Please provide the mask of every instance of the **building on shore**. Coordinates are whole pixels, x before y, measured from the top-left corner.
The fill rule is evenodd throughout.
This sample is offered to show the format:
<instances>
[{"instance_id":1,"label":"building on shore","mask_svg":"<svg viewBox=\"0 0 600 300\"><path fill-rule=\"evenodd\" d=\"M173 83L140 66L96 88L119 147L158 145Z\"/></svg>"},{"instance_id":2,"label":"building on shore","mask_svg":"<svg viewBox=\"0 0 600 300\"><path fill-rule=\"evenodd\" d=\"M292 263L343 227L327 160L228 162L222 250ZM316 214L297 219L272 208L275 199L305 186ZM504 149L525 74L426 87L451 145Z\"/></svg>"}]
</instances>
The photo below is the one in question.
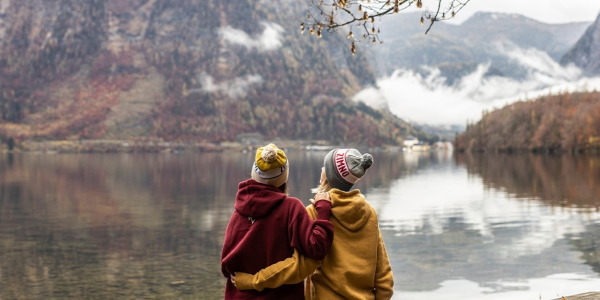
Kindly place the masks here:
<instances>
[{"instance_id":1,"label":"building on shore","mask_svg":"<svg viewBox=\"0 0 600 300\"><path fill-rule=\"evenodd\" d=\"M405 138L403 143L405 148L406 147L408 149L412 149L412 148L414 145L419 143L419 141L416 137L410 136L409 135L406 139Z\"/></svg>"}]
</instances>

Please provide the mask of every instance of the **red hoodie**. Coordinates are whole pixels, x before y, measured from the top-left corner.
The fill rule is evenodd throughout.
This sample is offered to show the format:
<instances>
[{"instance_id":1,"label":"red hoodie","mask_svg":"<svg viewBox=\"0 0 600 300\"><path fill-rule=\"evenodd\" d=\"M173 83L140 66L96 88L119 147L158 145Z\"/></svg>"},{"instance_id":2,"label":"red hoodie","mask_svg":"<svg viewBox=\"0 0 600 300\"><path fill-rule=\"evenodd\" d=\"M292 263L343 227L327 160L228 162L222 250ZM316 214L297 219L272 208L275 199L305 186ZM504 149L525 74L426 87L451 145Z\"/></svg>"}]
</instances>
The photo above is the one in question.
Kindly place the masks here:
<instances>
[{"instance_id":1,"label":"red hoodie","mask_svg":"<svg viewBox=\"0 0 600 300\"><path fill-rule=\"evenodd\" d=\"M254 180L250 179L240 183L238 192L236 196L235 208L226 230L221 258L221 269L224 276L228 278L225 291L225 299L304 299L303 282L292 285L284 285L275 289L266 289L260 292L255 290L238 291L229 279L231 274L236 272L255 273L268 266L292 256L294 248L308 257L320 260L324 258L333 240L333 226L329 219L332 204L328 201L317 201L317 220L313 221L308 215L304 206L299 199L287 196L275 187L259 183Z\"/></svg>"}]
</instances>

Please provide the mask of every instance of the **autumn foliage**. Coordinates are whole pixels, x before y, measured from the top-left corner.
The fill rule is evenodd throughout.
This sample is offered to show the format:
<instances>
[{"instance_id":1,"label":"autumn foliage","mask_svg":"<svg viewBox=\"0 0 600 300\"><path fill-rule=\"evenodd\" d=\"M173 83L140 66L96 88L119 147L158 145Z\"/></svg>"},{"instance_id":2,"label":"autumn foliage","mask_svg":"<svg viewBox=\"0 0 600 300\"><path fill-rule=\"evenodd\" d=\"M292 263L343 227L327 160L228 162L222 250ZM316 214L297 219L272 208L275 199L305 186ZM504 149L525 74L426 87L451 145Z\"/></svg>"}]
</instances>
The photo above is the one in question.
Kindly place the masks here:
<instances>
[{"instance_id":1,"label":"autumn foliage","mask_svg":"<svg viewBox=\"0 0 600 300\"><path fill-rule=\"evenodd\" d=\"M485 112L482 116L481 120L473 124L468 124L466 131L457 136L455 140L455 148L464 151L483 151L500 152L523 151L546 152L584 152L600 150L600 92L565 93L557 95L544 96L532 101L521 101L490 112Z\"/></svg>"},{"instance_id":2,"label":"autumn foliage","mask_svg":"<svg viewBox=\"0 0 600 300\"><path fill-rule=\"evenodd\" d=\"M258 133L266 139L282 138L325 141L370 146L399 145L407 135L422 136L422 132L385 111L378 111L349 99L363 87L374 84L375 77L365 55L346 52L346 35L330 34L318 40L303 38L291 20L304 8L302 3L291 3L283 11L255 1L180 0L158 1L141 0L129 1L42 1L24 0L11 3L4 19L7 30L0 51L0 147L19 145L26 141L103 139L110 140L129 140L144 139L186 143L217 143L233 141L241 134ZM223 32L228 30L248 39L227 39ZM276 50L266 50L261 45L268 42L277 42Z\"/></svg>"}]
</instances>

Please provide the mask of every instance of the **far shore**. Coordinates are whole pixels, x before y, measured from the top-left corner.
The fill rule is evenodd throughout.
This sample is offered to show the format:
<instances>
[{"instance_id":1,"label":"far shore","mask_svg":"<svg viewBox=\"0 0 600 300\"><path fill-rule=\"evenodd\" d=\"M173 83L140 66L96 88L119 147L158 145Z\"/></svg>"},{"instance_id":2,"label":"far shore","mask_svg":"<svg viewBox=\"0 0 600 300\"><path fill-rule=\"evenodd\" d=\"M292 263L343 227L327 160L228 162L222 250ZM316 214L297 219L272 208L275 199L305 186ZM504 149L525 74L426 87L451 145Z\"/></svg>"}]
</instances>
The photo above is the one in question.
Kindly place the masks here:
<instances>
[{"instance_id":1,"label":"far shore","mask_svg":"<svg viewBox=\"0 0 600 300\"><path fill-rule=\"evenodd\" d=\"M21 142L10 149L5 145L0 144L0 153L45 153L49 154L56 153L175 153L198 152L211 152L234 151L238 152L253 151L257 148L271 142L275 143L278 147L291 150L326 151L340 147L339 145L330 145L323 141L308 141L290 140L258 141L254 143L226 142L219 143L199 142L183 142L155 140L128 140L105 139L101 140L44 140L36 141L30 140ZM407 151L402 146L390 145L373 147L363 146L365 147L355 146L358 148L363 148L372 151Z\"/></svg>"}]
</instances>

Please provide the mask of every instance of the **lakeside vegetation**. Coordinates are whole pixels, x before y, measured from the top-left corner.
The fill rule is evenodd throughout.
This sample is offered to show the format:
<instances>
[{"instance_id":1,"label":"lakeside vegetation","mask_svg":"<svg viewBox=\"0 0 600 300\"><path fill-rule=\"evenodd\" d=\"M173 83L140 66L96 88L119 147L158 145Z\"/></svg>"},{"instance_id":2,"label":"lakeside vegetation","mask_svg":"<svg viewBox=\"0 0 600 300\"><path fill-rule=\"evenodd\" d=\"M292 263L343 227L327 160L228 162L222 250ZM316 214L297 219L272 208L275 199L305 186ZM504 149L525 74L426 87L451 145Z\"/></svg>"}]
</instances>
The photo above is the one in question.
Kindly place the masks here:
<instances>
[{"instance_id":1,"label":"lakeside vegetation","mask_svg":"<svg viewBox=\"0 0 600 300\"><path fill-rule=\"evenodd\" d=\"M567 152L576 153L586 152L591 153L600 153L600 91L587 92L567 93L544 96L532 101L520 101L490 112L484 112L481 119L477 123L467 124L466 131L456 136L454 144L456 150L471 152L518 152L529 151L539 153L563 153Z\"/></svg>"}]
</instances>

